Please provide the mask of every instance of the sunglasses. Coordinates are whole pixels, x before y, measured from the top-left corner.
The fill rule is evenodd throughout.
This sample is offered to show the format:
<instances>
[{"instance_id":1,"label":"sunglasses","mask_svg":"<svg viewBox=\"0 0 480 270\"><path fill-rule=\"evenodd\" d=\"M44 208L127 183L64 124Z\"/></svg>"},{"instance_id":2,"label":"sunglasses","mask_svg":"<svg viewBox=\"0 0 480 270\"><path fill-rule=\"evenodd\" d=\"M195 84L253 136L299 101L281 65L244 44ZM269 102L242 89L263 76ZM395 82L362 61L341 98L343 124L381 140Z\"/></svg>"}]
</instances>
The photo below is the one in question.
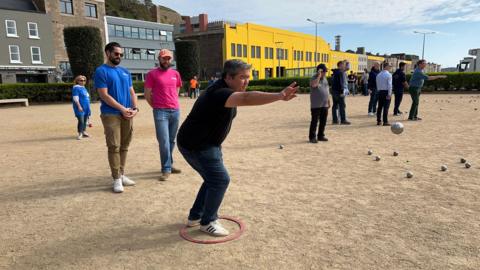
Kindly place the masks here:
<instances>
[{"instance_id":1,"label":"sunglasses","mask_svg":"<svg viewBox=\"0 0 480 270\"><path fill-rule=\"evenodd\" d=\"M80 80L77 81L83 82L87 80L82 79Z\"/></svg>"},{"instance_id":2,"label":"sunglasses","mask_svg":"<svg viewBox=\"0 0 480 270\"><path fill-rule=\"evenodd\" d=\"M114 55L117 56L123 57L124 54L123 53L119 53L115 52Z\"/></svg>"}]
</instances>

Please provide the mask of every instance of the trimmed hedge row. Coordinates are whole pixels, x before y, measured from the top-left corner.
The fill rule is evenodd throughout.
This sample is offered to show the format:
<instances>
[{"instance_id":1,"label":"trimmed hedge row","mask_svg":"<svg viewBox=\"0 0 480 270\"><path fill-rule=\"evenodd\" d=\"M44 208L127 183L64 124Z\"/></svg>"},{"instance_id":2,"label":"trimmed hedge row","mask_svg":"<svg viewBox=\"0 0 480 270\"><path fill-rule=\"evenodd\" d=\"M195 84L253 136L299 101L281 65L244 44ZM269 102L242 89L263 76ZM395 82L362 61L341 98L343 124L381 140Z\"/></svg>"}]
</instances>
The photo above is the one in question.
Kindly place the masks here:
<instances>
[{"instance_id":1,"label":"trimmed hedge row","mask_svg":"<svg viewBox=\"0 0 480 270\"><path fill-rule=\"evenodd\" d=\"M73 83L17 83L15 84L0 84L0 99L28 98L30 102L58 102L71 101L71 95ZM144 83L135 81L133 84L134 88L137 93L143 93L143 87ZM92 101L100 100L96 91L92 91L93 87L86 86L90 93Z\"/></svg>"},{"instance_id":2,"label":"trimmed hedge row","mask_svg":"<svg viewBox=\"0 0 480 270\"><path fill-rule=\"evenodd\" d=\"M17 83L15 84L0 84L0 99L28 98L30 102L48 102L71 101L71 93L72 83ZM431 73L428 75L447 75L447 79L440 79L432 81L426 81L423 90L428 92L439 91L476 91L480 90L480 72L475 73ZM286 86L295 81L300 85L300 93L309 93L309 82L310 78L306 77L300 78L280 78L257 80L250 81L248 90L255 91L277 92L282 90ZM144 82L136 81L132 83L137 93L143 93ZM93 86L87 86L90 91L92 101L98 100L98 95L96 91L92 91ZM206 88L207 82L201 82L202 89ZM184 82L183 90L188 88L188 82ZM412 76L408 73L407 80Z\"/></svg>"},{"instance_id":3,"label":"trimmed hedge row","mask_svg":"<svg viewBox=\"0 0 480 270\"><path fill-rule=\"evenodd\" d=\"M463 91L480 90L480 72L470 72L466 73L450 72L445 72L443 73L430 73L427 75L447 75L447 79L439 79L431 81L426 81L422 91L457 91L461 90ZM295 80L299 84L301 88L308 88L310 78L306 77L295 78L278 78L255 80L250 81L249 86L281 86L285 87ZM407 81L410 81L411 74L407 74ZM328 77L329 83L331 86L331 77Z\"/></svg>"}]
</instances>

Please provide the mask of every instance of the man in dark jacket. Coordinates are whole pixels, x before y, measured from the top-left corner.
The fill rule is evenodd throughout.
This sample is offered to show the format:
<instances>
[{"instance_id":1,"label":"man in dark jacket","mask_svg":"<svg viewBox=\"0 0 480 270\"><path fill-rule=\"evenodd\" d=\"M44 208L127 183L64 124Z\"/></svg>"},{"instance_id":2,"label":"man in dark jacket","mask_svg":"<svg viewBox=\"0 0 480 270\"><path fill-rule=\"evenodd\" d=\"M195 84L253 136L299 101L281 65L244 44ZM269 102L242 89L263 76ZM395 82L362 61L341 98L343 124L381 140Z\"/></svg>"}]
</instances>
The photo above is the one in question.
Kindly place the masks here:
<instances>
[{"instance_id":1,"label":"man in dark jacket","mask_svg":"<svg viewBox=\"0 0 480 270\"><path fill-rule=\"evenodd\" d=\"M368 85L370 97L370 99L368 107L368 115L370 116L374 116L376 112L376 107L378 98L377 93L376 77L380 72L380 64L377 62L375 62L370 72L368 81Z\"/></svg>"},{"instance_id":2,"label":"man in dark jacket","mask_svg":"<svg viewBox=\"0 0 480 270\"><path fill-rule=\"evenodd\" d=\"M333 102L332 111L333 124L338 124L338 114L337 110L339 111L341 120L341 124L348 125L351 123L346 120L346 116L345 107L346 107L345 100L345 95L344 91L346 83L344 73L344 62L340 60L337 64L337 69L333 69L332 84L332 98Z\"/></svg>"},{"instance_id":3,"label":"man in dark jacket","mask_svg":"<svg viewBox=\"0 0 480 270\"><path fill-rule=\"evenodd\" d=\"M405 62L401 62L398 69L397 69L393 75L393 91L395 96L394 115L397 116L402 114L402 113L399 108L400 105L403 97L404 91L404 89L408 89L408 84L406 80L406 76L404 72L405 68Z\"/></svg>"}]
</instances>

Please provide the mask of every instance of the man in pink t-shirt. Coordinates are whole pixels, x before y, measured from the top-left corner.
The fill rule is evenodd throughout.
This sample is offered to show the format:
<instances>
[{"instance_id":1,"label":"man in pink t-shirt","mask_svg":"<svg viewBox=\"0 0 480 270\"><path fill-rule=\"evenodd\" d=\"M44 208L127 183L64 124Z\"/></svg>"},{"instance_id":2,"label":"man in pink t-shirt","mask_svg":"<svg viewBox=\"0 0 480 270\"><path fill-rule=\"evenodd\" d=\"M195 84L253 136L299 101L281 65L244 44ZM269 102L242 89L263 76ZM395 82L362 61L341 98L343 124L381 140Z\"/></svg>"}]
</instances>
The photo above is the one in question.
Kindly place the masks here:
<instances>
[{"instance_id":1,"label":"man in pink t-shirt","mask_svg":"<svg viewBox=\"0 0 480 270\"><path fill-rule=\"evenodd\" d=\"M182 81L179 73L175 70L171 69L171 62L173 55L171 51L167 49L162 49L159 53L158 57L159 63L159 67L150 71L147 75L144 87L144 96L150 106L152 107L157 139L159 147L161 166L161 175L159 179L161 181L167 180L171 173L181 173L179 169L173 167L173 162L172 153L175 145L175 141L180 117L178 97L179 90L182 85Z\"/></svg>"}]
</instances>

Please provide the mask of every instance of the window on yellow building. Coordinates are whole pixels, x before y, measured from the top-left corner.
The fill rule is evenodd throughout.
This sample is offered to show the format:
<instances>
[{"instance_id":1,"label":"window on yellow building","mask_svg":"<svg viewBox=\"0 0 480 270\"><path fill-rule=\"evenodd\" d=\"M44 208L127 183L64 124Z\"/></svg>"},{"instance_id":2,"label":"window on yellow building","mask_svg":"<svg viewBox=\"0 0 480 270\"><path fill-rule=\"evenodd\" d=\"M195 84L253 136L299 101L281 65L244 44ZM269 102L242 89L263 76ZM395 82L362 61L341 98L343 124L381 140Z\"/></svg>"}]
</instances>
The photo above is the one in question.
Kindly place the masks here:
<instances>
[{"instance_id":1,"label":"window on yellow building","mask_svg":"<svg viewBox=\"0 0 480 270\"><path fill-rule=\"evenodd\" d=\"M304 59L304 53L302 50L300 53L300 61L303 61Z\"/></svg>"},{"instance_id":2,"label":"window on yellow building","mask_svg":"<svg viewBox=\"0 0 480 270\"><path fill-rule=\"evenodd\" d=\"M273 48L269 48L269 50L270 56L269 54L271 60L272 58L273 60Z\"/></svg>"},{"instance_id":3,"label":"window on yellow building","mask_svg":"<svg viewBox=\"0 0 480 270\"><path fill-rule=\"evenodd\" d=\"M235 51L236 47L235 43L231 43L231 56L233 57L237 56L236 55Z\"/></svg>"},{"instance_id":4,"label":"window on yellow building","mask_svg":"<svg viewBox=\"0 0 480 270\"><path fill-rule=\"evenodd\" d=\"M247 45L243 45L243 57L247 57Z\"/></svg>"},{"instance_id":5,"label":"window on yellow building","mask_svg":"<svg viewBox=\"0 0 480 270\"><path fill-rule=\"evenodd\" d=\"M242 57L242 45L241 44L237 44L237 55L235 56L239 57Z\"/></svg>"},{"instance_id":6,"label":"window on yellow building","mask_svg":"<svg viewBox=\"0 0 480 270\"><path fill-rule=\"evenodd\" d=\"M258 46L256 48L256 56L257 58L261 58L261 48L262 47Z\"/></svg>"},{"instance_id":7,"label":"window on yellow building","mask_svg":"<svg viewBox=\"0 0 480 270\"><path fill-rule=\"evenodd\" d=\"M250 57L252 58L256 58L256 46L251 45L253 46L251 46L251 50Z\"/></svg>"},{"instance_id":8,"label":"window on yellow building","mask_svg":"<svg viewBox=\"0 0 480 270\"><path fill-rule=\"evenodd\" d=\"M284 56L285 56L284 59L287 60L288 60L288 49L285 49L284 52L285 53Z\"/></svg>"}]
</instances>

